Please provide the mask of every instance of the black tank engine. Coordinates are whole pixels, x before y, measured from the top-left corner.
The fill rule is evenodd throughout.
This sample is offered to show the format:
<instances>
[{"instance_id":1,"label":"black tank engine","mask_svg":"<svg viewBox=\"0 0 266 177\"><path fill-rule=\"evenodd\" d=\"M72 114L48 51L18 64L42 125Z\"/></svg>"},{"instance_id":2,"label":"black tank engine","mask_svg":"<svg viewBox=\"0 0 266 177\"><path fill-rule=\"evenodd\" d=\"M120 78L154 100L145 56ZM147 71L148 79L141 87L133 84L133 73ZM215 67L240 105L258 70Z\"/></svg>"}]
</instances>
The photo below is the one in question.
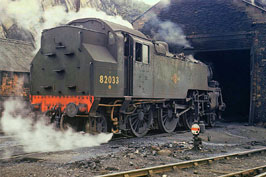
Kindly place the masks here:
<instances>
[{"instance_id":1,"label":"black tank engine","mask_svg":"<svg viewBox=\"0 0 266 177\"><path fill-rule=\"evenodd\" d=\"M190 127L193 122L203 120L210 126L214 125L216 118L220 116L220 112L225 108L218 82L212 80L212 73L209 67L202 62L180 55L169 54L168 46L165 42L149 40L145 35L138 31L113 23L104 20L87 18L73 21L68 24L43 31L41 43L41 48L33 60L31 67L31 103L34 109L45 113L62 129L66 129L70 126L79 131L96 132L131 133L136 136L143 136L151 129L159 129L164 132L171 132L180 126Z\"/></svg>"}]
</instances>

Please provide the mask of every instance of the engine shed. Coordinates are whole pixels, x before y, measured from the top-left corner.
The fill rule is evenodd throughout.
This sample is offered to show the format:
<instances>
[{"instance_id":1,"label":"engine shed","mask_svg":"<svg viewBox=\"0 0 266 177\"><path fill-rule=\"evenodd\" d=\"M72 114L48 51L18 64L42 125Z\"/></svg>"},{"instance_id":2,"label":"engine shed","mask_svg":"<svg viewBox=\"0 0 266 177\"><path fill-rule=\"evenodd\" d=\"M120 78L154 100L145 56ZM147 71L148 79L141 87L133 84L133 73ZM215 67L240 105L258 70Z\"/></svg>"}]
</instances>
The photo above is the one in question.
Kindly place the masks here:
<instances>
[{"instance_id":1,"label":"engine shed","mask_svg":"<svg viewBox=\"0 0 266 177\"><path fill-rule=\"evenodd\" d=\"M32 60L32 56L33 54L34 48L32 44L27 42L0 38L0 102L4 101L6 98L13 97L18 97L27 98L30 89L29 82L29 76L30 64Z\"/></svg>"},{"instance_id":2,"label":"engine shed","mask_svg":"<svg viewBox=\"0 0 266 177\"><path fill-rule=\"evenodd\" d=\"M254 2L242 0L170 0L168 4L162 1L151 8L133 22L134 28L140 30L145 34L152 36L158 30L158 26L154 25L154 16L162 22L167 21L173 22L183 29L187 39L193 48L187 50L173 45L169 48L176 52L181 50L188 53L193 53L195 58L211 65L214 71L214 79L219 81L222 89L224 101L228 105L223 118L230 121L247 121L251 124L259 122L266 122L266 63L266 12L265 7L261 6L261 1Z\"/></svg>"}]
</instances>

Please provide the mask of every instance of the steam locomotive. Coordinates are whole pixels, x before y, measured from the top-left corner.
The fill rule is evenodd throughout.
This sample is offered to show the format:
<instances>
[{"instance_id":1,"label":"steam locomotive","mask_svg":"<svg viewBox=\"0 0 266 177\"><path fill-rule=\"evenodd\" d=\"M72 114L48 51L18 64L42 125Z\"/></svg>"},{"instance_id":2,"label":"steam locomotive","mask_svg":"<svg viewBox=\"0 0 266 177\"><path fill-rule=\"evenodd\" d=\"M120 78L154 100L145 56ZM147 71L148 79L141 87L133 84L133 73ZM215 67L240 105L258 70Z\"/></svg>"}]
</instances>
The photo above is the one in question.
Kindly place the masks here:
<instances>
[{"instance_id":1,"label":"steam locomotive","mask_svg":"<svg viewBox=\"0 0 266 177\"><path fill-rule=\"evenodd\" d=\"M190 128L193 122L203 120L208 126L213 126L225 107L218 82L212 80L212 70L202 62L180 55L174 55L169 52L167 43L160 41L153 41L149 39L141 32L108 21L92 18L75 20L65 25L43 31L40 49L33 60L31 66L31 104L35 110L45 113L60 129L65 130L70 127L78 131L97 132L130 133L138 137L144 136L150 129L158 129L164 132L172 132L179 126Z\"/></svg>"}]
</instances>

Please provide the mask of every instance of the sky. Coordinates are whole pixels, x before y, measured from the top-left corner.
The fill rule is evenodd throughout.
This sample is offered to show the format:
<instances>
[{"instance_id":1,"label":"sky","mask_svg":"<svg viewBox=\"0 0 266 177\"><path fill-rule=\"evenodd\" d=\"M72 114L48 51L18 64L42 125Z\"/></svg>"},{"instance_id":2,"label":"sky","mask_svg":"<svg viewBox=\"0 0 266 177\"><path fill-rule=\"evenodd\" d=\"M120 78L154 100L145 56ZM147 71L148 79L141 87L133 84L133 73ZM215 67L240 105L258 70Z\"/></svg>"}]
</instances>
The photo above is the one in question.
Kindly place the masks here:
<instances>
[{"instance_id":1,"label":"sky","mask_svg":"<svg viewBox=\"0 0 266 177\"><path fill-rule=\"evenodd\" d=\"M161 0L141 0L147 4L151 5L155 5L156 3L160 1Z\"/></svg>"}]
</instances>

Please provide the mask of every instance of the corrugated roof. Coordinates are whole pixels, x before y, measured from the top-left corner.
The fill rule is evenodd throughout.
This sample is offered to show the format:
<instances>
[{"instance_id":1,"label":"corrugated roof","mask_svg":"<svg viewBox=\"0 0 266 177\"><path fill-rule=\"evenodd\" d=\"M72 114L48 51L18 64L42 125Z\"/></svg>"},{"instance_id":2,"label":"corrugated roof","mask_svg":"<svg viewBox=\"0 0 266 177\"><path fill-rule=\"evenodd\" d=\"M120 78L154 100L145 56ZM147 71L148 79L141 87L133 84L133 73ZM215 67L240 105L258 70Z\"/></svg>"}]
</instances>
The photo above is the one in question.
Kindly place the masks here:
<instances>
[{"instance_id":1,"label":"corrugated roof","mask_svg":"<svg viewBox=\"0 0 266 177\"><path fill-rule=\"evenodd\" d=\"M34 48L31 44L23 41L12 40L8 39L4 39L0 38L0 71L4 71L23 72L29 72L30 70L30 64L33 58L34 53L33 55Z\"/></svg>"}]
</instances>

